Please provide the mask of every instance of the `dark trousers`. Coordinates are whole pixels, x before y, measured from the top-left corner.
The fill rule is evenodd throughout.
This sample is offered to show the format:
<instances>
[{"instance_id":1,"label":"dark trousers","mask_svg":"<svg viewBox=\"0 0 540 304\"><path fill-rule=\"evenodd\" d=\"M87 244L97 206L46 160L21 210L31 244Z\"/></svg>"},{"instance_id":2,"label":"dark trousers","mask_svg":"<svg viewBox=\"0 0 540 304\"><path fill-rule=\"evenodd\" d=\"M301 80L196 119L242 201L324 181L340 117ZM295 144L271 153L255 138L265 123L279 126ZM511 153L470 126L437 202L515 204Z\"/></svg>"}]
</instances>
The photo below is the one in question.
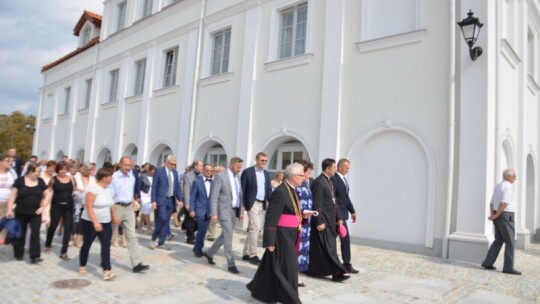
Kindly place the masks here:
<instances>
[{"instance_id":1,"label":"dark trousers","mask_svg":"<svg viewBox=\"0 0 540 304\"><path fill-rule=\"evenodd\" d=\"M193 252L198 253L202 253L202 250L204 246L204 242L210 220L210 216L196 216L196 221L198 228L196 235L195 244L193 248Z\"/></svg>"},{"instance_id":2,"label":"dark trousers","mask_svg":"<svg viewBox=\"0 0 540 304\"><path fill-rule=\"evenodd\" d=\"M351 266L351 260L350 239L350 235L348 227L346 222L344 219L343 224L347 230L347 235L343 238L340 237L341 245L341 252L343 263L343 265L348 266L346 267Z\"/></svg>"},{"instance_id":3,"label":"dark trousers","mask_svg":"<svg viewBox=\"0 0 540 304\"><path fill-rule=\"evenodd\" d=\"M484 261L481 265L486 266L493 266L498 256L503 244L505 244L504 262L503 271L514 271L514 247L515 237L514 212L503 212L498 218L494 220L495 240L492 244Z\"/></svg>"},{"instance_id":4,"label":"dark trousers","mask_svg":"<svg viewBox=\"0 0 540 304\"><path fill-rule=\"evenodd\" d=\"M158 245L163 245L167 236L167 227L171 228L170 227L170 219L172 214L174 199L165 199L167 200L158 206L155 212L155 226L152 235L151 239L154 241L159 238Z\"/></svg>"},{"instance_id":5,"label":"dark trousers","mask_svg":"<svg viewBox=\"0 0 540 304\"><path fill-rule=\"evenodd\" d=\"M112 227L111 223L101 223L103 229L100 233L96 231L92 222L87 220L81 219L81 228L83 236L83 244L80 250L79 263L80 261L80 267L85 267L87 263L91 246L97 236L99 238L101 245L101 265L104 270L111 270L110 255L110 250L112 234Z\"/></svg>"},{"instance_id":6,"label":"dark trousers","mask_svg":"<svg viewBox=\"0 0 540 304\"><path fill-rule=\"evenodd\" d=\"M40 244L40 237L41 215L33 214L28 215L26 214L20 214L16 213L16 218L21 225L21 231L22 235L20 239L13 240L14 254L15 258L23 258L24 254L24 249L26 238L27 226L30 225L30 245L29 252L30 258L39 258L41 253Z\"/></svg>"},{"instance_id":7,"label":"dark trousers","mask_svg":"<svg viewBox=\"0 0 540 304\"><path fill-rule=\"evenodd\" d=\"M66 204L52 204L50 212L51 216L51 222L47 232L45 247L51 247L54 235L59 223L61 217L64 223L64 230L62 243L61 254L66 254L68 246L71 235L73 219L73 204L70 203Z\"/></svg>"},{"instance_id":8,"label":"dark trousers","mask_svg":"<svg viewBox=\"0 0 540 304\"><path fill-rule=\"evenodd\" d=\"M197 230L196 223L195 219L190 216L189 214L190 212L184 208L184 214L185 214L181 229L186 231L187 241L190 241L195 239L195 231Z\"/></svg>"}]
</instances>

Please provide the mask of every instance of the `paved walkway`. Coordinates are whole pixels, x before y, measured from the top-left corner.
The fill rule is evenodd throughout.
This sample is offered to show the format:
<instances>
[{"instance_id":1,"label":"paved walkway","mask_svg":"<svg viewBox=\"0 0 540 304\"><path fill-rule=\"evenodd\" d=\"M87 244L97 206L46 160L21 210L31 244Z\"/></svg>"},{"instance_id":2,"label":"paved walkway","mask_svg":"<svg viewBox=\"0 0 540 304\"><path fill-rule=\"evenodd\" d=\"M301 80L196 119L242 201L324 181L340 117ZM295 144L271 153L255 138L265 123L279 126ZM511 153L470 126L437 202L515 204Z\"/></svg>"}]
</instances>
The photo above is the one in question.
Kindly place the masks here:
<instances>
[{"instance_id":1,"label":"paved walkway","mask_svg":"<svg viewBox=\"0 0 540 304\"><path fill-rule=\"evenodd\" d=\"M149 235L139 234L142 253L151 268L146 274L132 274L126 248L112 247L112 266L119 276L112 282L101 281L101 270L99 266L99 242L93 244L88 267L89 274L84 277L78 275L78 249L70 247L68 253L73 259L67 263L58 258L60 237L55 238L52 254L42 256L46 260L39 265L30 265L26 256L24 262L15 261L12 257L12 247L0 246L0 303L173 303L257 303L250 295L245 287L254 275L256 267L241 261L236 261L241 274L235 276L226 271L226 262L222 250L215 256L216 266L209 266L205 258L195 258L181 231L173 229L177 234L176 239L169 243L174 251L151 250L147 248ZM522 276L505 275L498 271L483 270L477 265L455 262L419 255L353 245L353 263L360 273L344 283L334 283L327 279L304 278L307 288L300 288L300 297L304 303L506 303L540 303L540 244L534 244L529 251L516 251L516 268L524 272ZM88 286L76 289L60 289L51 285L60 280L83 278L90 282ZM234 247L237 257L241 256L245 235L244 231L236 230ZM502 259L495 265L501 270Z\"/></svg>"}]
</instances>

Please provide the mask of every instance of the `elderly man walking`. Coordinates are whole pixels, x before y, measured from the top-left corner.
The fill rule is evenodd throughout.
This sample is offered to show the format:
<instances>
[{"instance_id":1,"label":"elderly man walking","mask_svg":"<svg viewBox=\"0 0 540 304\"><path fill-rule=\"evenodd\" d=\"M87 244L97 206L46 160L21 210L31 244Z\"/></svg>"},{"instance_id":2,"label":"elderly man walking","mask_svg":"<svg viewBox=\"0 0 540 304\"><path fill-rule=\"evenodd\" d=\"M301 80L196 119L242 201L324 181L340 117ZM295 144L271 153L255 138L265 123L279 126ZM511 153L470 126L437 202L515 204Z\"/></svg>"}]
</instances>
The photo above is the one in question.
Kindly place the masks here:
<instances>
[{"instance_id":1,"label":"elderly man walking","mask_svg":"<svg viewBox=\"0 0 540 304\"><path fill-rule=\"evenodd\" d=\"M494 264L504 242L505 246L503 273L521 275L521 272L514 269L514 250L515 228L515 196L513 184L517 178L514 170L510 169L506 169L503 173L503 180L494 187L492 198L490 204L491 215L487 218L494 222L495 236L495 240L492 244L482 265L486 269L491 270L495 270Z\"/></svg>"},{"instance_id":2,"label":"elderly man walking","mask_svg":"<svg viewBox=\"0 0 540 304\"><path fill-rule=\"evenodd\" d=\"M132 168L133 162L129 156L123 156L120 160L120 169L113 174L112 182L109 186L115 203L114 207L116 215L120 219L123 230L127 240L127 247L134 273L139 273L149 269L149 266L142 263L142 258L138 246L138 242L135 230L135 214L133 210L133 206L134 202L140 199L140 194L138 176Z\"/></svg>"}]
</instances>

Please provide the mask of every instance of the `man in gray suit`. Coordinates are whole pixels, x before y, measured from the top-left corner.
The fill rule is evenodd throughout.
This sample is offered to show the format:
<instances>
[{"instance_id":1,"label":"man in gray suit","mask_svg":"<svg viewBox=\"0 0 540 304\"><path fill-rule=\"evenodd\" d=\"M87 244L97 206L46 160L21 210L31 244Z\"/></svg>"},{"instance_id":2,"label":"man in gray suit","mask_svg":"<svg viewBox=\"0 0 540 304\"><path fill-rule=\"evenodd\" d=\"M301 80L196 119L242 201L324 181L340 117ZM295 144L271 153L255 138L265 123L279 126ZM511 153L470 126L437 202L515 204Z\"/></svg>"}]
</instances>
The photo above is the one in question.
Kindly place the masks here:
<instances>
[{"instance_id":1,"label":"man in gray suit","mask_svg":"<svg viewBox=\"0 0 540 304\"><path fill-rule=\"evenodd\" d=\"M214 183L210 196L211 213L210 213L213 224L219 220L222 230L221 234L215 241L211 247L204 254L210 265L215 265L213 257L223 244L224 246L225 255L227 259L228 271L235 274L239 273L235 263L232 247L233 234L236 223L236 218L239 218L241 222L243 218L244 207L242 203L242 197L241 184L239 178L239 174L242 168L243 160L238 157L233 157L230 161L229 168L225 171L215 176Z\"/></svg>"},{"instance_id":2,"label":"man in gray suit","mask_svg":"<svg viewBox=\"0 0 540 304\"><path fill-rule=\"evenodd\" d=\"M189 244L195 244L195 239L196 223L195 219L190 216L190 196L192 184L202 171L203 167L203 162L199 160L195 160L190 167L190 171L185 174L183 180L183 184L184 208L185 217L182 225L182 229L185 230L187 238L186 242Z\"/></svg>"}]
</instances>

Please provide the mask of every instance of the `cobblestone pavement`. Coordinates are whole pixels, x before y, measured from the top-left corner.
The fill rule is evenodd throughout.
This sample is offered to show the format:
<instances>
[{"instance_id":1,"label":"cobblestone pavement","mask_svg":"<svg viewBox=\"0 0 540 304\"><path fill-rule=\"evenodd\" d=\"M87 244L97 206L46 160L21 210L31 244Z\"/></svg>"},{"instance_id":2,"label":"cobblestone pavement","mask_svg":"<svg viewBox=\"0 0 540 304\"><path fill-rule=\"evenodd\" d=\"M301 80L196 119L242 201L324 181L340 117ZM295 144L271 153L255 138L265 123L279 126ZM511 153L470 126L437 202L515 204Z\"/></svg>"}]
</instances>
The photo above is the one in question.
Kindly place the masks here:
<instances>
[{"instance_id":1,"label":"cobblestone pavement","mask_svg":"<svg viewBox=\"0 0 540 304\"><path fill-rule=\"evenodd\" d=\"M172 245L173 251L153 250L148 249L149 235L140 232L139 241L145 262L152 267L146 274L132 274L126 247L112 247L112 265L118 276L112 281L106 282L101 280L101 270L99 266L99 242L93 243L88 266L88 275L84 277L78 276L78 248L70 247L67 253L74 259L66 262L58 258L60 237L54 237L53 253L41 256L46 260L39 265L29 264L27 255L24 262L14 260L11 246L0 246L0 303L170 303L174 302L187 303L257 303L250 295L245 287L254 275L256 267L240 260L245 234L241 229L236 229L234 248L237 258L237 266L242 273L235 275L227 272L223 249L215 256L216 266L206 264L206 259L194 257L190 245L185 244L185 237L180 231L172 229L178 236L167 244ZM500 271L502 264L502 255L496 265L499 271L485 271L477 265L444 260L425 256L357 245L353 245L353 264L361 272L343 283L334 283L327 279L303 278L307 287L299 289L303 303L493 303L540 303L540 244L534 244L528 251L516 251L516 269L523 271L523 276L504 275ZM89 286L73 289L63 289L55 287L59 280L80 279L89 280Z\"/></svg>"}]
</instances>

